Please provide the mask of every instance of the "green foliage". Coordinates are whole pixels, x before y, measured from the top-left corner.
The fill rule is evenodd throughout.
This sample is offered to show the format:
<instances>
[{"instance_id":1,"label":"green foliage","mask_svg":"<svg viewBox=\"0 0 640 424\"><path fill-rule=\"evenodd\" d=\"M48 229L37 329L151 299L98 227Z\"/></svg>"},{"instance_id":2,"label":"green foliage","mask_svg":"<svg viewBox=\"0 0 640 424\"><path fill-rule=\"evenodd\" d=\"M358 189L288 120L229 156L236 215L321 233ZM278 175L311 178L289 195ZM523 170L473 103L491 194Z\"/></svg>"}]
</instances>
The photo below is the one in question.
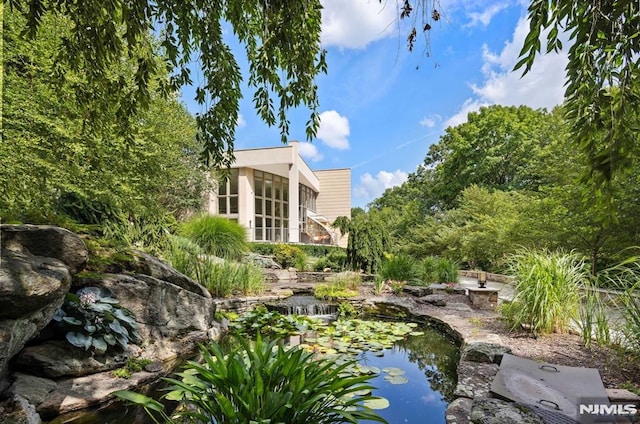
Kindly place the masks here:
<instances>
[{"instance_id":1,"label":"green foliage","mask_svg":"<svg viewBox=\"0 0 640 424\"><path fill-rule=\"evenodd\" d=\"M64 73L64 69L79 70L86 76L86 82L74 92L81 110L87 111L83 117L89 126L110 125L119 129L122 134L130 134L137 124L136 115L148 109L154 98L153 81L158 72L167 72L171 76L160 80L160 92L164 94L193 83L191 73L195 58L200 65L201 81L195 88L195 100L206 109L197 116L198 137L202 139L205 159L217 165L228 166L233 162L233 145L241 95L242 76L240 68L223 34L231 31L244 47L249 64L248 85L254 89L254 105L259 116L270 126L278 123L284 143L289 130L288 110L303 105L312 109L305 129L309 140L313 137L319 123L316 75L326 71L325 53L320 44L321 6L319 1L273 3L268 7L257 1L227 2L216 4L167 0L137 2L135 6L124 2L78 4L72 1L26 3L20 0L9 0L10 8L22 12L25 18L16 29L20 33L26 31L30 35L42 35L45 20L51 16L72 21L65 43L51 53L52 59L59 65L55 76L60 79L73 79ZM130 80L111 78L110 69L119 65L123 57L131 62ZM151 28L160 35L157 43L163 54L161 60L153 54L154 46L147 35Z\"/></svg>"},{"instance_id":2,"label":"green foliage","mask_svg":"<svg viewBox=\"0 0 640 424\"><path fill-rule=\"evenodd\" d=\"M296 246L287 244L276 244L273 249L273 253L275 257L275 261L285 269L290 267L294 267L300 270L304 270L306 263L306 255L303 250Z\"/></svg>"},{"instance_id":3,"label":"green foliage","mask_svg":"<svg viewBox=\"0 0 640 424\"><path fill-rule=\"evenodd\" d=\"M637 128L639 116L637 109L631 106L640 101L638 79L640 75L637 58L640 53L640 39L637 35L637 29L640 25L640 7L636 0L613 0L604 5L587 0L576 1L563 0L551 2L532 1L529 8L530 29L520 53L520 60L514 69L524 69L524 74L529 71L541 49L540 37L545 30L547 39L545 53L562 49L561 34L568 34L570 43L568 54L567 77L565 96L568 123L572 142L586 154L590 168L586 176L604 188L602 182L611 180L616 170L633 165L630 154L637 146Z\"/></svg>"},{"instance_id":4,"label":"green foliage","mask_svg":"<svg viewBox=\"0 0 640 424\"><path fill-rule=\"evenodd\" d=\"M217 216L203 215L204 216L195 217L183 223L181 227L181 234L194 242L202 248L204 253L227 259L240 259L242 255L247 249L247 238L246 229L240 225L228 219Z\"/></svg>"},{"instance_id":5,"label":"green foliage","mask_svg":"<svg viewBox=\"0 0 640 424\"><path fill-rule=\"evenodd\" d=\"M337 318L341 319L345 319L352 318L358 315L358 313L354 307L353 304L347 301L344 301L339 304L337 314Z\"/></svg>"},{"instance_id":6,"label":"green foliage","mask_svg":"<svg viewBox=\"0 0 640 424\"><path fill-rule=\"evenodd\" d=\"M128 111L125 116L118 116L117 108L124 105L115 99L122 94L130 93L138 63L125 55L114 57L104 76L111 84L127 86L92 93L90 81L92 74L55 60L57 52L64 49L75 27L72 18L46 13L38 18L39 30L35 38L25 37L23 31L28 22L14 8L5 8L3 34L4 45L3 138L12 142L0 144L0 217L36 223L57 223L61 216L69 216L79 222L96 223L164 210L178 217L186 210L198 209L207 186L203 167L198 164L195 122L186 109L173 94L160 97L155 79L147 81L149 101L144 111ZM126 132L112 122L125 117L133 123ZM163 79L168 75L158 67L158 78ZM143 43L152 43L146 34L139 39ZM91 105L81 101L81 97L91 97ZM24 2L16 1L11 4L25 6ZM161 60L154 53L152 60Z\"/></svg>"},{"instance_id":7,"label":"green foliage","mask_svg":"<svg viewBox=\"0 0 640 424\"><path fill-rule=\"evenodd\" d=\"M127 379L131 378L133 373L142 371L146 366L152 363L152 360L146 359L130 358L127 362L124 367L114 370L111 374L115 377L120 378Z\"/></svg>"},{"instance_id":8,"label":"green foliage","mask_svg":"<svg viewBox=\"0 0 640 424\"><path fill-rule=\"evenodd\" d=\"M275 342L264 341L259 337L252 346L245 338L237 337L239 347L226 355L216 343L200 347L202 363L189 361L182 372L178 374L179 379L167 379L172 385L166 399L186 402L188 407L176 415L187 417L199 423L219 422L245 424L251 422L261 423L276 422L295 424L357 423L361 420L385 421L369 408L361 406L364 401L376 399L369 394L371 386L367 384L372 375L351 376L343 373L354 362L347 362L339 365L333 360L319 358L296 347L286 349ZM116 396L145 406L148 412L158 405L148 398L128 392L115 392Z\"/></svg>"},{"instance_id":9,"label":"green foliage","mask_svg":"<svg viewBox=\"0 0 640 424\"><path fill-rule=\"evenodd\" d=\"M459 267L456 262L448 258L444 258L433 256L426 256L417 266L417 275L422 284L441 283L455 283L459 281Z\"/></svg>"},{"instance_id":10,"label":"green foliage","mask_svg":"<svg viewBox=\"0 0 640 424\"><path fill-rule=\"evenodd\" d=\"M345 249L340 249L338 250L334 250L327 253L326 256L320 258L314 262L313 267L314 271L322 271L327 268L331 269L331 271L338 272L345 270L347 259L347 255Z\"/></svg>"},{"instance_id":11,"label":"green foliage","mask_svg":"<svg viewBox=\"0 0 640 424\"><path fill-rule=\"evenodd\" d=\"M407 283L406 281L390 280L389 279L388 283L391 289L394 294L398 295L402 292L404 287Z\"/></svg>"},{"instance_id":12,"label":"green foliage","mask_svg":"<svg viewBox=\"0 0 640 424\"><path fill-rule=\"evenodd\" d=\"M168 237L176 231L178 225L174 216L168 213L156 214L141 215L125 220L108 221L103 226L103 233L104 237L121 243L127 246L136 248L154 255L160 255L166 249L169 242Z\"/></svg>"},{"instance_id":13,"label":"green foliage","mask_svg":"<svg viewBox=\"0 0 640 424\"><path fill-rule=\"evenodd\" d=\"M374 278L374 294L379 296L383 293L386 287L386 281L382 276L378 275L377 274Z\"/></svg>"},{"instance_id":14,"label":"green foliage","mask_svg":"<svg viewBox=\"0 0 640 424\"><path fill-rule=\"evenodd\" d=\"M206 255L201 247L188 239L174 236L170 238L169 246L164 256L175 269L194 279L207 288L214 297L227 297L231 295L239 295L260 294L264 289L264 276L260 268L252 264L228 261Z\"/></svg>"},{"instance_id":15,"label":"green foliage","mask_svg":"<svg viewBox=\"0 0 640 424\"><path fill-rule=\"evenodd\" d=\"M567 254L560 252L556 252L525 250L510 259L510 274L515 276L516 282L514 296L511 302L503 304L501 311L512 324L514 328L524 326L534 334L542 334L552 332L566 332L569 328L571 322L578 319L578 310L580 302L580 295L579 290L584 287L589 277L583 261L574 254Z\"/></svg>"},{"instance_id":16,"label":"green foliage","mask_svg":"<svg viewBox=\"0 0 640 424\"><path fill-rule=\"evenodd\" d=\"M352 214L352 219L350 220L345 217L338 217L332 226L339 228L343 234L349 234L347 252L347 263L352 269L356 270L361 269L366 272L375 273L380 266L384 258L384 253L388 247L389 241L388 235L386 227L380 217L375 214L365 213Z\"/></svg>"},{"instance_id":17,"label":"green foliage","mask_svg":"<svg viewBox=\"0 0 640 424\"><path fill-rule=\"evenodd\" d=\"M308 257L321 257L333 254L338 254L345 251L345 249L337 246L316 244L300 244L302 245L295 245L304 252ZM253 252L264 255L274 255L274 251L276 244L271 243L249 242L249 249Z\"/></svg>"},{"instance_id":18,"label":"green foliage","mask_svg":"<svg viewBox=\"0 0 640 424\"><path fill-rule=\"evenodd\" d=\"M130 342L134 343L141 340L140 336L137 331L138 326L130 311L120 306L118 301L112 297L112 293L108 289L95 287L86 287L78 290L76 294L67 293L64 303L57 311L53 319L66 333L65 338L69 343L86 351L90 349L99 355L117 348L125 349Z\"/></svg>"},{"instance_id":19,"label":"green foliage","mask_svg":"<svg viewBox=\"0 0 640 424\"><path fill-rule=\"evenodd\" d=\"M242 315L232 322L232 326L239 334L248 336L253 338L259 334L264 336L277 337L281 338L287 336L301 334L309 330L315 330L320 327L321 322L307 316L297 315L283 315L276 311L269 311L261 305Z\"/></svg>"},{"instance_id":20,"label":"green foliage","mask_svg":"<svg viewBox=\"0 0 640 424\"><path fill-rule=\"evenodd\" d=\"M406 280L404 281L412 280L414 276L415 261L410 256L403 254L397 255L388 255L383 262L380 271L381 276L385 279L396 280Z\"/></svg>"},{"instance_id":21,"label":"green foliage","mask_svg":"<svg viewBox=\"0 0 640 424\"><path fill-rule=\"evenodd\" d=\"M320 299L329 300L336 300L358 296L358 288L362 281L362 275L359 273L348 271L334 274L327 278L328 284L319 284L314 287L314 296Z\"/></svg>"},{"instance_id":22,"label":"green foliage","mask_svg":"<svg viewBox=\"0 0 640 424\"><path fill-rule=\"evenodd\" d=\"M114 370L111 372L112 376L117 377L115 378L129 379L133 376L130 370L125 367L121 368L119 368Z\"/></svg>"}]
</instances>

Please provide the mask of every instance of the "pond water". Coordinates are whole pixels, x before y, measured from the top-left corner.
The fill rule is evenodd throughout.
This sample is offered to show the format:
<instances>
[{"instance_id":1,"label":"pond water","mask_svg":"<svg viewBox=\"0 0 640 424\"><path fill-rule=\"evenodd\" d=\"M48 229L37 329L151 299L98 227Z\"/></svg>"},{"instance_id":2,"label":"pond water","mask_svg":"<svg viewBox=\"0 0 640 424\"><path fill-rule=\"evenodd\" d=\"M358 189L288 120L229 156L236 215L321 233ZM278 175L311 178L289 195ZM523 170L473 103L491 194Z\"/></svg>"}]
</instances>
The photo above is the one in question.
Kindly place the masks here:
<instances>
[{"instance_id":1,"label":"pond water","mask_svg":"<svg viewBox=\"0 0 640 424\"><path fill-rule=\"evenodd\" d=\"M439 331L431 328L419 328L425 333L420 336L411 336L405 340L397 342L392 349L385 349L381 357L369 352L361 354L359 358L360 363L379 368L384 371L370 381L376 387L372 394L388 398L390 407L376 411L391 424L409 423L432 424L445 423L445 410L452 399L456 384L456 370L459 357L459 348L447 337ZM386 377L384 369L397 368L405 372L401 375L408 380L405 384L392 384Z\"/></svg>"},{"instance_id":2,"label":"pond water","mask_svg":"<svg viewBox=\"0 0 640 424\"><path fill-rule=\"evenodd\" d=\"M393 347L375 352L368 351L359 353L356 358L360 364L379 368L380 373L369 382L376 388L372 394L386 398L390 404L388 408L376 411L391 424L411 423L430 424L445 424L445 410L452 399L456 384L456 370L459 357L459 348L452 340L440 331L426 326L415 328L424 334L411 336L396 342ZM140 408L129 406L118 402L109 407L95 411L87 410L56 419L51 423L60 424L70 422L77 424L144 424L152 422ZM404 384L394 384L390 380L390 375L401 375L394 382L402 381ZM163 392L152 391L151 396L157 399Z\"/></svg>"}]
</instances>

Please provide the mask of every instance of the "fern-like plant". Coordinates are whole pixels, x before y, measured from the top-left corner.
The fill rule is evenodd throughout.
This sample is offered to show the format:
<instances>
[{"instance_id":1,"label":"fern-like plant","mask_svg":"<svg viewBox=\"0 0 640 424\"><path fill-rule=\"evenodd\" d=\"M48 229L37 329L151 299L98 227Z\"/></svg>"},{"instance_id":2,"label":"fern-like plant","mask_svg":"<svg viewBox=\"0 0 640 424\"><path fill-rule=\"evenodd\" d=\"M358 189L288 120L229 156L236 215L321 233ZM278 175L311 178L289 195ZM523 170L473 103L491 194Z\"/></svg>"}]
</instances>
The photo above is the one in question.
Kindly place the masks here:
<instances>
[{"instance_id":1,"label":"fern-like plant","mask_svg":"<svg viewBox=\"0 0 640 424\"><path fill-rule=\"evenodd\" d=\"M189 417L190 422L235 424L262 423L310 424L357 423L362 419L385 423L386 421L362 403L378 398L368 394L372 388L368 383L373 375L351 376L345 371L355 362L349 361L338 365L334 360L319 358L296 347L286 349L275 341L265 341L258 338L253 345L242 337L237 337L238 348L227 354L215 343L200 348L202 362L189 361L177 379L167 379L172 385L166 399L182 402L186 404L174 417ZM126 391L118 391L114 395L142 406L151 415L159 415L167 423L175 422L163 411L162 404L146 396Z\"/></svg>"}]
</instances>

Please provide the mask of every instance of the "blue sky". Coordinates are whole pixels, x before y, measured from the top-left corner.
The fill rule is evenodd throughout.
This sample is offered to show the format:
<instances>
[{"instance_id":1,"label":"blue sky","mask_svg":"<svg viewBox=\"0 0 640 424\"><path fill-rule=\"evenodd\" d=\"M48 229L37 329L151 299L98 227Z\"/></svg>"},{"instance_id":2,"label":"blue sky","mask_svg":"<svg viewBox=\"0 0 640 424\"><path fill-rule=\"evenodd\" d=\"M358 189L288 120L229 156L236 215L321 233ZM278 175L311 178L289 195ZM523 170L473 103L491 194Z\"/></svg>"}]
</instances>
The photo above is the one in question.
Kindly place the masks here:
<instances>
[{"instance_id":1,"label":"blue sky","mask_svg":"<svg viewBox=\"0 0 640 424\"><path fill-rule=\"evenodd\" d=\"M292 110L290 139L301 141L301 153L312 169L352 168L352 206L364 207L388 188L402 183L422 162L431 144L436 143L446 127L464 122L468 112L489 104L520 105L551 108L562 102L566 53L551 54L538 58L532 72L523 78L511 72L527 32L526 1L460 0L439 0L439 8L444 18L431 29L430 56L426 57L423 42L418 43L414 52L407 52L405 33L398 30L396 1L392 0L381 3L377 0L324 0L322 46L327 49L328 74L318 78L321 124L316 139L306 144L304 126L309 114L306 110ZM240 108L236 137L236 149L281 145L278 128L268 128L253 111L251 90L246 89ZM191 112L196 113L201 110L190 98L190 90L185 89L183 98Z\"/></svg>"}]
</instances>

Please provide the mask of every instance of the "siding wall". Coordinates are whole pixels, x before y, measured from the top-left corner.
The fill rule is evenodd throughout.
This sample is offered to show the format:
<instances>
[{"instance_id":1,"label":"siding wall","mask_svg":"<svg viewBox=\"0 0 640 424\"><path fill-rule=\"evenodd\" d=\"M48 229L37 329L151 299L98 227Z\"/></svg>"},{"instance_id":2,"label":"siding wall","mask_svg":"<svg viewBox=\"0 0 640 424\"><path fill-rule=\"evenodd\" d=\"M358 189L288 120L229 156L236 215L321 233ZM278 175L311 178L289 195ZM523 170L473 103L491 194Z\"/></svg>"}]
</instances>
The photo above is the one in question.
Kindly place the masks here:
<instances>
[{"instance_id":1,"label":"siding wall","mask_svg":"<svg viewBox=\"0 0 640 424\"><path fill-rule=\"evenodd\" d=\"M351 205L351 169L332 169L328 170L313 171L320 182L320 190L317 198L316 207L316 213L323 215L332 223L338 216L345 216L350 217ZM347 236L341 236L339 242L340 247L346 247L348 240Z\"/></svg>"}]
</instances>

